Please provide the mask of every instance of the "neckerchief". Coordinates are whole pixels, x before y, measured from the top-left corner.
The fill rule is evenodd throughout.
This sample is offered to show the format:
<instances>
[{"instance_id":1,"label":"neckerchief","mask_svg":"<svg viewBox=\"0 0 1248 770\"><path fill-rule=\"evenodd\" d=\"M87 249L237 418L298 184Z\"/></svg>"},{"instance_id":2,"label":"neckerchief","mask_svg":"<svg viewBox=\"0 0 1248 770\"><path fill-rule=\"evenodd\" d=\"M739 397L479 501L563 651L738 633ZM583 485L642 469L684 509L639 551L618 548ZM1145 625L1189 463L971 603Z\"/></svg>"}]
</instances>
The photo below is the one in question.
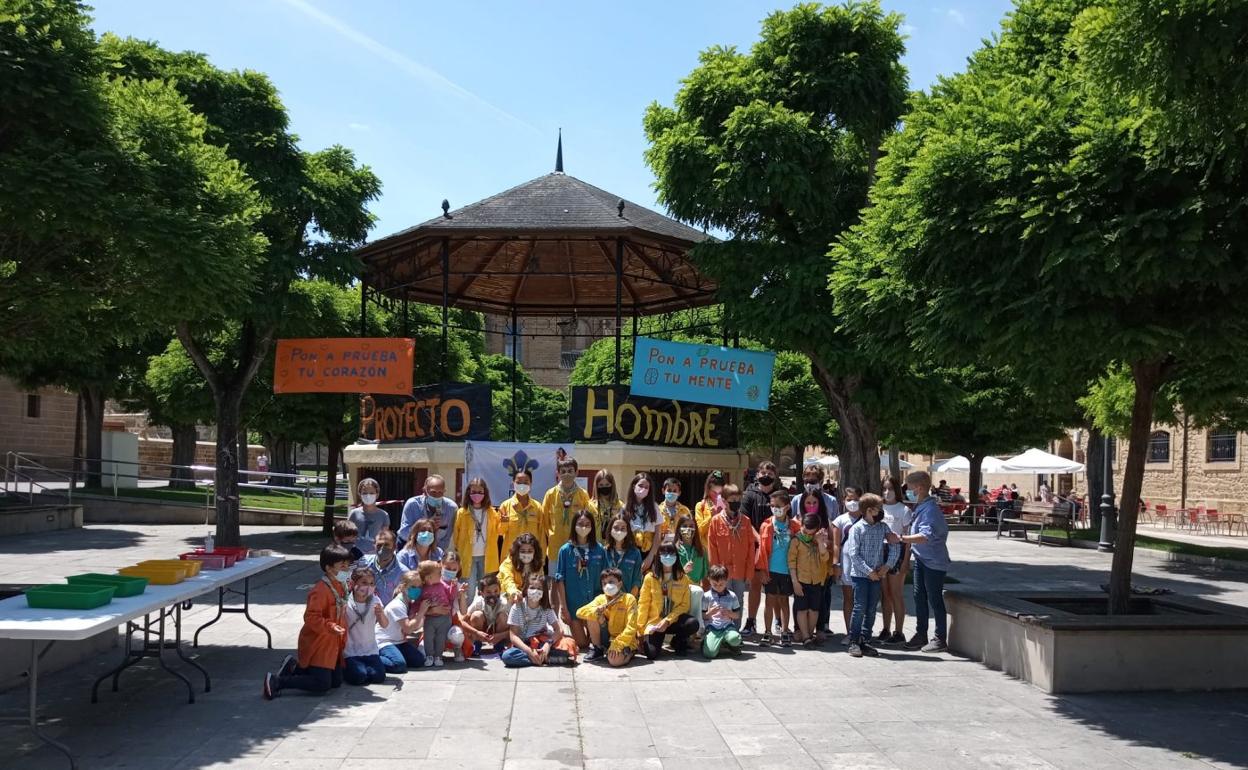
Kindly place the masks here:
<instances>
[{"instance_id":1,"label":"neckerchief","mask_svg":"<svg viewBox=\"0 0 1248 770\"><path fill-rule=\"evenodd\" d=\"M627 549L622 551L613 547L607 550L607 556L610 567L619 568L628 553Z\"/></svg>"},{"instance_id":2,"label":"neckerchief","mask_svg":"<svg viewBox=\"0 0 1248 770\"><path fill-rule=\"evenodd\" d=\"M482 529L485 513L484 509L480 509L472 508L472 519L477 537L484 541L485 538ZM478 513L482 514L478 519Z\"/></svg>"},{"instance_id":3,"label":"neckerchief","mask_svg":"<svg viewBox=\"0 0 1248 770\"><path fill-rule=\"evenodd\" d=\"M571 508L578 488L574 486L571 492L564 492L562 485L557 487L563 511L563 521L565 525L569 523L571 512Z\"/></svg>"},{"instance_id":4,"label":"neckerchief","mask_svg":"<svg viewBox=\"0 0 1248 770\"><path fill-rule=\"evenodd\" d=\"M588 568L589 550L588 545L583 546L574 544L574 549L577 558L576 563L577 574L584 578L587 574Z\"/></svg>"},{"instance_id":5,"label":"neckerchief","mask_svg":"<svg viewBox=\"0 0 1248 770\"><path fill-rule=\"evenodd\" d=\"M370 596L362 612L356 608L360 606L355 600L353 594L347 604L347 606L354 616L355 614L358 623L362 623L365 619L371 609L373 596Z\"/></svg>"},{"instance_id":6,"label":"neckerchief","mask_svg":"<svg viewBox=\"0 0 1248 770\"><path fill-rule=\"evenodd\" d=\"M344 617L345 608L347 600L345 588L341 596L335 586L335 581L333 581L326 575L322 575L321 580L328 586L335 601L335 614L340 618Z\"/></svg>"}]
</instances>

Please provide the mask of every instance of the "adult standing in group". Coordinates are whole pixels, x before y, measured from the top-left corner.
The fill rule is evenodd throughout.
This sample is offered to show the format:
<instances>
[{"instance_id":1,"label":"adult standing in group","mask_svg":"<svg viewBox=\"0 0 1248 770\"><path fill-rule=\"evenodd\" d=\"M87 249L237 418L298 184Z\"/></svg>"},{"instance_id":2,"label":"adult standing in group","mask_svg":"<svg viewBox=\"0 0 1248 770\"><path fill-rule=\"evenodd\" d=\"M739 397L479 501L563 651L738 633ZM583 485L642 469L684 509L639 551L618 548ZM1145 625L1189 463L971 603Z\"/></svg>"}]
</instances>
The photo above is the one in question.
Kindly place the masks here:
<instances>
[{"instance_id":1,"label":"adult standing in group","mask_svg":"<svg viewBox=\"0 0 1248 770\"><path fill-rule=\"evenodd\" d=\"M374 478L364 478L357 484L357 498L359 505L348 512L348 520L355 524L358 535L357 546L363 554L368 555L376 553L375 541L380 532L390 527L389 514L377 505L379 494L379 484Z\"/></svg>"},{"instance_id":2,"label":"adult standing in group","mask_svg":"<svg viewBox=\"0 0 1248 770\"><path fill-rule=\"evenodd\" d=\"M802 503L804 494L822 494L821 510L817 512L820 518L820 530L830 530L831 524L840 514L840 506L835 497L825 490L824 481L825 473L823 468L815 459L806 463L803 469L803 491L792 498L792 515L794 521L802 521L806 512ZM829 568L817 610L816 628L823 634L830 633L830 610L832 598L831 586L837 581Z\"/></svg>"},{"instance_id":3,"label":"adult standing in group","mask_svg":"<svg viewBox=\"0 0 1248 770\"><path fill-rule=\"evenodd\" d=\"M742 500L741 511L749 520L755 532L759 531L764 521L772 517L770 497L772 493L780 488L776 465L768 460L763 460L757 466L755 480L747 489ZM743 636L749 637L755 632L762 587L761 580L750 580L748 596L748 617L741 632ZM771 629L765 629L769 634Z\"/></svg>"},{"instance_id":4,"label":"adult standing in group","mask_svg":"<svg viewBox=\"0 0 1248 770\"><path fill-rule=\"evenodd\" d=\"M925 652L938 652L946 650L947 632L947 616L943 594L944 581L951 564L947 545L948 527L938 502L931 494L931 477L926 471L914 471L906 477L907 486L915 492L916 501L910 534L899 537L890 536L890 542L903 542L911 545L915 610L918 630L904 646L909 650L920 649ZM928 639L929 608L935 622L935 637Z\"/></svg>"},{"instance_id":5,"label":"adult standing in group","mask_svg":"<svg viewBox=\"0 0 1248 770\"><path fill-rule=\"evenodd\" d=\"M401 522L398 534L400 540L406 541L414 523L422 519L429 519L433 527L436 545L444 551L451 550L453 546L452 540L457 508L455 502L445 497L445 479L438 474L428 475L425 481L422 494L411 497L406 501L402 510Z\"/></svg>"}]
</instances>

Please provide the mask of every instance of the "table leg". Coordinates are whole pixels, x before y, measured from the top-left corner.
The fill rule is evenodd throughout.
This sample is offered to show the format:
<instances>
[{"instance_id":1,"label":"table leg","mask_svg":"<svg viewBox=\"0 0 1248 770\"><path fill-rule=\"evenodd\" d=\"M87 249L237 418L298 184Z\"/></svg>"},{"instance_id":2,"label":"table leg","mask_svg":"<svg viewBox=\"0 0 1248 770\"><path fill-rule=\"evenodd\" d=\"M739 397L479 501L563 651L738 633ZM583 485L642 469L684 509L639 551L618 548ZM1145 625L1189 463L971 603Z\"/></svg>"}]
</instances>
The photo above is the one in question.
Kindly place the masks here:
<instances>
[{"instance_id":1,"label":"table leg","mask_svg":"<svg viewBox=\"0 0 1248 770\"><path fill-rule=\"evenodd\" d=\"M203 630L219 621L225 611L224 605L225 587L221 586L218 590L218 607L217 614L210 620L206 623L200 626L193 635L192 646L198 648L198 636Z\"/></svg>"},{"instance_id":2,"label":"table leg","mask_svg":"<svg viewBox=\"0 0 1248 770\"><path fill-rule=\"evenodd\" d=\"M157 648L156 655L159 666L168 673L181 680L186 686L188 693L188 703L194 704L195 700L195 696L192 684L184 675L167 665L164 654L165 646L165 624L166 610L162 608L158 622L158 629Z\"/></svg>"},{"instance_id":3,"label":"table leg","mask_svg":"<svg viewBox=\"0 0 1248 770\"><path fill-rule=\"evenodd\" d=\"M194 634L192 646L197 648L199 634L208 627L218 622L225 613L241 614L253 625L265 632L267 640L267 649L273 649L271 633L266 627L251 616L249 612L249 576L243 579L243 587L242 591L223 586L219 588L218 601L218 610L216 616L198 628ZM231 594L241 596L243 600L243 607L224 607L226 592Z\"/></svg>"},{"instance_id":4,"label":"table leg","mask_svg":"<svg viewBox=\"0 0 1248 770\"><path fill-rule=\"evenodd\" d=\"M112 691L117 692L120 673L142 657L132 654L132 635L139 626L131 621L127 621L126 626L125 638L123 642L123 653L122 662L116 667L106 672L96 679L92 688L91 703L98 703L98 687L107 678L112 677Z\"/></svg>"},{"instance_id":5,"label":"table leg","mask_svg":"<svg viewBox=\"0 0 1248 770\"><path fill-rule=\"evenodd\" d=\"M29 713L29 726L33 733L44 743L63 753L69 761L71 770L77 770L78 765L75 757L68 747L44 734L39 728L37 711L38 679L38 670L40 658L51 648L54 642L49 642L42 651L38 651L38 642L32 639L30 647L30 664L28 674Z\"/></svg>"},{"instance_id":6,"label":"table leg","mask_svg":"<svg viewBox=\"0 0 1248 770\"><path fill-rule=\"evenodd\" d=\"M211 682L208 672L194 660L186 656L181 646L181 637L182 605L180 604L175 606L175 633L174 648L176 653L182 660L200 671L204 678L205 683L204 688L205 692L211 692Z\"/></svg>"}]
</instances>

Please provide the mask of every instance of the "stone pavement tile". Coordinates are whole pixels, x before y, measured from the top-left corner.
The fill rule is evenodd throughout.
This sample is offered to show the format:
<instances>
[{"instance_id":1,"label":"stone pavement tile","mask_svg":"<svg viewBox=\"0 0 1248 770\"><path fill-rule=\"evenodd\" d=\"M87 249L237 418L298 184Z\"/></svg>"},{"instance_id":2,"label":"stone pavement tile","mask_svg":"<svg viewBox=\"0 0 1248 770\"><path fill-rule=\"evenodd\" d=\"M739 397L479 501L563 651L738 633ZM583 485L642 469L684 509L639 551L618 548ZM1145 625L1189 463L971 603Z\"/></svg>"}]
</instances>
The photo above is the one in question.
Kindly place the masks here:
<instances>
[{"instance_id":1,"label":"stone pavement tile","mask_svg":"<svg viewBox=\"0 0 1248 770\"><path fill-rule=\"evenodd\" d=\"M739 761L731 756L713 757L697 757L683 756L681 757L670 757L661 760L661 766L663 770L734 770L741 767Z\"/></svg>"},{"instance_id":2,"label":"stone pavement tile","mask_svg":"<svg viewBox=\"0 0 1248 770\"><path fill-rule=\"evenodd\" d=\"M563 761L574 761L579 766L582 756L582 740L579 726L575 718L556 720L549 719L541 712L532 713L533 718L519 724L513 723L505 741L505 758L510 759L545 759Z\"/></svg>"},{"instance_id":3,"label":"stone pavement tile","mask_svg":"<svg viewBox=\"0 0 1248 770\"><path fill-rule=\"evenodd\" d=\"M584 763L585 770L664 770L664 765L656 756L646 758L604 759L587 758ZM670 767L679 767L675 764Z\"/></svg>"},{"instance_id":4,"label":"stone pavement tile","mask_svg":"<svg viewBox=\"0 0 1248 770\"><path fill-rule=\"evenodd\" d=\"M712 727L714 723L713 717L704 706L709 706L713 708L712 704L696 700L692 701L685 699L678 701L639 701L639 706L643 716L642 720L644 724L651 727L655 726L669 725L674 723L687 724L693 727ZM675 687L684 683L673 683Z\"/></svg>"},{"instance_id":5,"label":"stone pavement tile","mask_svg":"<svg viewBox=\"0 0 1248 770\"><path fill-rule=\"evenodd\" d=\"M347 765L343 760L338 758L318 757L294 758L271 758L263 760L259 766L265 770L336 770Z\"/></svg>"},{"instance_id":6,"label":"stone pavement tile","mask_svg":"<svg viewBox=\"0 0 1248 770\"><path fill-rule=\"evenodd\" d=\"M633 681L632 690L640 704L645 707L649 704L657 702L685 702L689 698L682 682L678 680L667 679L658 681Z\"/></svg>"},{"instance_id":7,"label":"stone pavement tile","mask_svg":"<svg viewBox=\"0 0 1248 770\"><path fill-rule=\"evenodd\" d=\"M584 683L577 683L577 708L580 720L586 722L606 722L617 721L622 724L644 724L643 712L633 691L635 685L629 682L615 683L604 683L600 682Z\"/></svg>"},{"instance_id":8,"label":"stone pavement tile","mask_svg":"<svg viewBox=\"0 0 1248 770\"><path fill-rule=\"evenodd\" d=\"M739 758L749 756L786 756L802 754L802 747L783 726L777 723L760 725L729 725L720 727L720 733L734 755Z\"/></svg>"},{"instance_id":9,"label":"stone pavement tile","mask_svg":"<svg viewBox=\"0 0 1248 770\"><path fill-rule=\"evenodd\" d=\"M408 727L400 729L387 725L375 725L363 731L347 758L350 764L352 760L367 759L422 759L426 758L436 732L436 728L414 728Z\"/></svg>"},{"instance_id":10,"label":"stone pavement tile","mask_svg":"<svg viewBox=\"0 0 1248 770\"><path fill-rule=\"evenodd\" d=\"M450 708L446 703L435 702L424 703L418 698L398 699L390 698L388 705L379 712L372 723L372 728L380 727L400 732L415 728L435 728L441 726Z\"/></svg>"},{"instance_id":11,"label":"stone pavement tile","mask_svg":"<svg viewBox=\"0 0 1248 770\"><path fill-rule=\"evenodd\" d=\"M759 756L746 756L738 759L741 766L747 770L820 770L821 766L815 759L805 754L797 754L793 755Z\"/></svg>"},{"instance_id":12,"label":"stone pavement tile","mask_svg":"<svg viewBox=\"0 0 1248 770\"><path fill-rule=\"evenodd\" d=\"M667 681L680 678L676 660L671 655L666 655L656 662L641 656L637 656L626 666L617 670L623 672L630 681L638 682L645 681Z\"/></svg>"},{"instance_id":13,"label":"stone pavement tile","mask_svg":"<svg viewBox=\"0 0 1248 770\"><path fill-rule=\"evenodd\" d=\"M879 752L845 752L819 757L819 762L823 770L900 770L899 766L883 753Z\"/></svg>"},{"instance_id":14,"label":"stone pavement tile","mask_svg":"<svg viewBox=\"0 0 1248 770\"><path fill-rule=\"evenodd\" d=\"M902 770L981 770L985 767L972 752L962 749L953 749L945 748L935 752L932 747L917 742L911 746L924 746L923 751L910 748L885 752L887 756Z\"/></svg>"},{"instance_id":15,"label":"stone pavement tile","mask_svg":"<svg viewBox=\"0 0 1248 770\"><path fill-rule=\"evenodd\" d=\"M386 700L379 698L375 700L358 701L354 699L345 703L333 701L321 703L309 713L303 724L307 726L328 727L353 727L362 729L368 727L388 704Z\"/></svg>"},{"instance_id":16,"label":"stone pavement tile","mask_svg":"<svg viewBox=\"0 0 1248 770\"><path fill-rule=\"evenodd\" d=\"M818 722L786 722L785 726L806 753L818 759L830 754L867 751L874 749L874 745L850 723L836 719L829 719Z\"/></svg>"},{"instance_id":17,"label":"stone pavement tile","mask_svg":"<svg viewBox=\"0 0 1248 770\"><path fill-rule=\"evenodd\" d=\"M1182 752L1154 746L1134 745L1116 747L1113 751L1116 756L1130 766L1139 770L1167 770L1171 768L1178 770L1185 768L1206 768L1209 757L1203 756L1199 749L1195 748L1189 752ZM1241 766L1248 765L1248 745L1245 745L1243 751L1235 753ZM1200 741L1192 741L1197 747Z\"/></svg>"},{"instance_id":18,"label":"stone pavement tile","mask_svg":"<svg viewBox=\"0 0 1248 770\"><path fill-rule=\"evenodd\" d=\"M742 698L738 697L713 701L705 704L708 713L717 725L725 726L738 724L759 725L778 725L779 721L767 706L759 699Z\"/></svg>"},{"instance_id":19,"label":"stone pavement tile","mask_svg":"<svg viewBox=\"0 0 1248 770\"><path fill-rule=\"evenodd\" d=\"M1029 752L1063 770L1131 770L1131 766L1121 759L1113 752L1097 746L1084 744L1085 745L1072 745L1060 748L1040 747L1028 747Z\"/></svg>"},{"instance_id":20,"label":"stone pavement tile","mask_svg":"<svg viewBox=\"0 0 1248 770\"><path fill-rule=\"evenodd\" d=\"M317 727L313 729L302 730L286 736L267 756L271 759L298 759L345 758L354 749L361 731L352 727Z\"/></svg>"},{"instance_id":21,"label":"stone pavement tile","mask_svg":"<svg viewBox=\"0 0 1248 770\"><path fill-rule=\"evenodd\" d=\"M514 759L509 756L503 763L502 770L568 770L582 767L582 760L579 753L574 757L567 759Z\"/></svg>"},{"instance_id":22,"label":"stone pavement tile","mask_svg":"<svg viewBox=\"0 0 1248 770\"><path fill-rule=\"evenodd\" d=\"M574 672L579 666L557 666L527 667L517 669L517 679L519 683L534 682L559 682L572 683L574 676Z\"/></svg>"},{"instance_id":23,"label":"stone pavement tile","mask_svg":"<svg viewBox=\"0 0 1248 770\"><path fill-rule=\"evenodd\" d=\"M628 672L633 664L620 668L613 668L603 663L582 661L575 669L574 677L578 685L590 683L616 683L629 680Z\"/></svg>"},{"instance_id":24,"label":"stone pavement tile","mask_svg":"<svg viewBox=\"0 0 1248 770\"><path fill-rule=\"evenodd\" d=\"M501 770L503 762L494 760L453 760L439 759L435 760L427 759L422 760L410 759L371 759L365 764L347 759L342 766L343 770L397 770Z\"/></svg>"},{"instance_id":25,"label":"stone pavement tile","mask_svg":"<svg viewBox=\"0 0 1248 770\"><path fill-rule=\"evenodd\" d=\"M614 722L597 723L581 722L581 728L583 752L586 760L602 759L607 760L624 760L643 759L658 756L649 729L644 726L624 725Z\"/></svg>"},{"instance_id":26,"label":"stone pavement tile","mask_svg":"<svg viewBox=\"0 0 1248 770\"><path fill-rule=\"evenodd\" d=\"M430 742L427 758L433 760L458 760L502 763L507 745L504 737L506 730L505 725L489 729L478 727L441 727L436 729Z\"/></svg>"},{"instance_id":27,"label":"stone pavement tile","mask_svg":"<svg viewBox=\"0 0 1248 770\"><path fill-rule=\"evenodd\" d=\"M977 761L983 766L997 770L1059 770L1054 765L1032 753L1019 749L1010 749L1006 750L988 751L976 755Z\"/></svg>"},{"instance_id":28,"label":"stone pavement tile","mask_svg":"<svg viewBox=\"0 0 1248 770\"><path fill-rule=\"evenodd\" d=\"M662 724L651 724L649 729L654 747L660 758L677 758L690 756L707 757L732 757L733 753L721 735L721 730L731 730L733 727L717 726L710 723L691 723L670 721Z\"/></svg>"},{"instance_id":29,"label":"stone pavement tile","mask_svg":"<svg viewBox=\"0 0 1248 770\"><path fill-rule=\"evenodd\" d=\"M754 697L752 692L746 685L744 680L735 677L718 679L703 679L687 680L681 685L688 697L711 703L728 698L745 698Z\"/></svg>"}]
</instances>

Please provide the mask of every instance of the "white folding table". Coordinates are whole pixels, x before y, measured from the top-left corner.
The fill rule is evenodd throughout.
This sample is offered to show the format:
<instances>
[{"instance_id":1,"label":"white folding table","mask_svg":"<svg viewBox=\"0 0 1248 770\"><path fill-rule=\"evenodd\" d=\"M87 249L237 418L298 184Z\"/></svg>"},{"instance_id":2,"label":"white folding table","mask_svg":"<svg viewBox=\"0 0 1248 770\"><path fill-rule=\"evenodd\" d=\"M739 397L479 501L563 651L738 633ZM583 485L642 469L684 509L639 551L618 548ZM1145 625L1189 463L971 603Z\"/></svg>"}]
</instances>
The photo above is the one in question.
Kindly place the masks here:
<instances>
[{"instance_id":1,"label":"white folding table","mask_svg":"<svg viewBox=\"0 0 1248 770\"><path fill-rule=\"evenodd\" d=\"M166 617L172 617L175 629L174 649L179 658L198 669L204 676L206 692L212 686L207 671L184 654L181 647L181 611L194 598L214 591L218 592L218 613L205 627L219 620L223 612L243 613L251 623L270 633L249 615L249 579L286 561L284 556L262 556L245 559L224 570L201 570L200 574L174 585L149 585L143 594L132 597L115 598L109 604L90 610L37 609L28 607L25 597L20 595L0 601L0 639L30 640L30 665L28 673L29 711L25 720L35 735L67 756L73 769L77 767L75 758L67 747L43 734L39 729L37 716L38 662L57 641L80 641L122 625L127 627L122 664L98 678L92 687L92 702L96 702L99 683L110 676L114 679L112 689L116 692L121 672L142 658L156 656L160 667L186 684L190 702L194 703L194 688L185 676L167 666L164 658ZM244 608L224 608L226 593L243 596ZM143 644L138 650L132 649L131 640L135 633L143 634ZM239 581L245 586L241 591L228 587ZM143 617L142 625L134 621Z\"/></svg>"}]
</instances>

